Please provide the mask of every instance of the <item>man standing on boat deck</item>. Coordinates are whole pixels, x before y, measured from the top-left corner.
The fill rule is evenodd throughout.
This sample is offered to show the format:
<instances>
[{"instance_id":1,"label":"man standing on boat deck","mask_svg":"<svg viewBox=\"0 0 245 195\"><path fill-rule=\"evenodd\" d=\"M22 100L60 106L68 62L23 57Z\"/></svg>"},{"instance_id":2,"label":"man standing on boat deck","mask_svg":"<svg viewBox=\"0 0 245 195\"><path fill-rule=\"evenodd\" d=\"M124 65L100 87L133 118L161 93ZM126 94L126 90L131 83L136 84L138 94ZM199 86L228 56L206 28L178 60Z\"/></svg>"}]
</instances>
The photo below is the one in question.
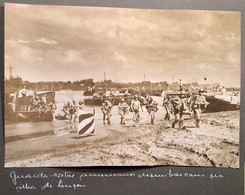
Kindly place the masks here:
<instances>
[{"instance_id":1,"label":"man standing on boat deck","mask_svg":"<svg viewBox=\"0 0 245 195\"><path fill-rule=\"evenodd\" d=\"M21 93L22 97L26 97L27 93L27 90L25 85L24 87L21 91Z\"/></svg>"}]
</instances>

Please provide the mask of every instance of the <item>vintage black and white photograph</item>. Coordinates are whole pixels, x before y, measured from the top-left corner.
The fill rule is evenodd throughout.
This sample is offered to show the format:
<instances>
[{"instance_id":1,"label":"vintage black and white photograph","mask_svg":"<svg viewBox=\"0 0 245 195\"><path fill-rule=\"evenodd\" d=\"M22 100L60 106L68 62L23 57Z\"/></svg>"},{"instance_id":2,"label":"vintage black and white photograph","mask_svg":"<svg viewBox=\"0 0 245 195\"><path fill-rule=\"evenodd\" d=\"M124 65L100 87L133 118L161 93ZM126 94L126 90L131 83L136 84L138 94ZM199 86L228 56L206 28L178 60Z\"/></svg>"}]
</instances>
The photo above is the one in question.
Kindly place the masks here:
<instances>
[{"instance_id":1,"label":"vintage black and white photograph","mask_svg":"<svg viewBox=\"0 0 245 195\"><path fill-rule=\"evenodd\" d=\"M143 166L166 165L239 168L240 153L239 148L241 44L240 12L227 11L171 10L116 8L100 7L65 6L16 4L5 3L4 37L5 57L4 72L4 103L5 167L43 167L100 166Z\"/></svg>"}]
</instances>

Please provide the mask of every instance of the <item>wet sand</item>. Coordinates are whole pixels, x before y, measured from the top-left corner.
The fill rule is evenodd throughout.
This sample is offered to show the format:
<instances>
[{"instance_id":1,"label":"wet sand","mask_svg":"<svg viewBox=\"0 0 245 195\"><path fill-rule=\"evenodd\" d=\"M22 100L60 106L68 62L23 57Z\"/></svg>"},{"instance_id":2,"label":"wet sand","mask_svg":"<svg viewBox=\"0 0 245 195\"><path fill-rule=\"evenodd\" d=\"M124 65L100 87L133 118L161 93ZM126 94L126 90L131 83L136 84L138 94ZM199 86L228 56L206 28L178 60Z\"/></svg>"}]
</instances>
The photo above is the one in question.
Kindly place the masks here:
<instances>
[{"instance_id":1,"label":"wet sand","mask_svg":"<svg viewBox=\"0 0 245 195\"><path fill-rule=\"evenodd\" d=\"M164 110L162 107L157 114L156 124L151 126L149 117L145 111L141 113L141 120L137 127L133 127L132 118L131 114L126 115L126 126L119 125L119 116L114 113L111 125L103 125L100 120L96 127L96 136L85 136L77 137L75 124L63 121L65 128L58 128L53 135L40 136L9 142L5 144L5 167L50 167L73 166L114 166L163 165L203 166L216 167L226 167L239 168L239 121L240 115L239 111L231 111L215 113L206 113L202 115L202 122L200 128L194 128L194 120L186 116L185 121L186 129L180 130L171 128L171 122L163 120L164 114Z\"/></svg>"}]
</instances>

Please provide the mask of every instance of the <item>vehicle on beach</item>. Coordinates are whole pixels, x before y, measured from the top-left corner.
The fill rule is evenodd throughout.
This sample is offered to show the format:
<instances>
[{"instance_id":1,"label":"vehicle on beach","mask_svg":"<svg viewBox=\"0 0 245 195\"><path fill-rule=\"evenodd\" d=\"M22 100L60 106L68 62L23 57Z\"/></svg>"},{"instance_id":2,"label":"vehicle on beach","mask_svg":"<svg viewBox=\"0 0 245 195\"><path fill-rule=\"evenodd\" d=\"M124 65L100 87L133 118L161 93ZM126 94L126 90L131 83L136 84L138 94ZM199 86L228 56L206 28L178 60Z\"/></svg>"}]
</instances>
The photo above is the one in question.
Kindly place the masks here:
<instances>
[{"instance_id":1,"label":"vehicle on beach","mask_svg":"<svg viewBox=\"0 0 245 195\"><path fill-rule=\"evenodd\" d=\"M94 96L91 98L85 98L84 101L84 105L95 106L101 106L105 99L110 99L110 100L113 106L114 105L118 105L120 101L122 98L124 99L126 103L130 105L131 101L134 99L134 95L117 95L113 96ZM142 105L145 105L145 98L141 96L139 96L139 100L141 101Z\"/></svg>"},{"instance_id":2,"label":"vehicle on beach","mask_svg":"<svg viewBox=\"0 0 245 195\"><path fill-rule=\"evenodd\" d=\"M37 91L35 95L41 100L41 99L45 98L45 104L41 104L42 108L41 110L38 101L35 105L33 99L34 93L33 91L28 93L29 94L25 96L21 96L20 90L18 90L13 93L5 94L5 117L6 121L24 122L35 121L52 121L53 119L53 108L55 100L55 92L51 91L46 91L38 92Z\"/></svg>"}]
</instances>

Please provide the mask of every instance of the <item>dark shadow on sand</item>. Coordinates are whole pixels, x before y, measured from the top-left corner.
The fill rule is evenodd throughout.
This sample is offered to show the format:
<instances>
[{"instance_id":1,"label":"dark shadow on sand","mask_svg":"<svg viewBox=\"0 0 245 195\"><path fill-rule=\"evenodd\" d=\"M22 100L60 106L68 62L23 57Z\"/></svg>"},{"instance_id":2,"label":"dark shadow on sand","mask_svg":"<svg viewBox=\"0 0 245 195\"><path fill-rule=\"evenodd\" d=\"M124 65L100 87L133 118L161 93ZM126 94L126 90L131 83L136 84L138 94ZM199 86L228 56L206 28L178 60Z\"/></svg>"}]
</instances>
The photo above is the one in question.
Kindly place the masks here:
<instances>
[{"instance_id":1,"label":"dark shadow on sand","mask_svg":"<svg viewBox=\"0 0 245 195\"><path fill-rule=\"evenodd\" d=\"M77 136L76 137L74 136L69 138L78 139L89 137L94 136L94 134L87 134L89 135Z\"/></svg>"}]
</instances>

